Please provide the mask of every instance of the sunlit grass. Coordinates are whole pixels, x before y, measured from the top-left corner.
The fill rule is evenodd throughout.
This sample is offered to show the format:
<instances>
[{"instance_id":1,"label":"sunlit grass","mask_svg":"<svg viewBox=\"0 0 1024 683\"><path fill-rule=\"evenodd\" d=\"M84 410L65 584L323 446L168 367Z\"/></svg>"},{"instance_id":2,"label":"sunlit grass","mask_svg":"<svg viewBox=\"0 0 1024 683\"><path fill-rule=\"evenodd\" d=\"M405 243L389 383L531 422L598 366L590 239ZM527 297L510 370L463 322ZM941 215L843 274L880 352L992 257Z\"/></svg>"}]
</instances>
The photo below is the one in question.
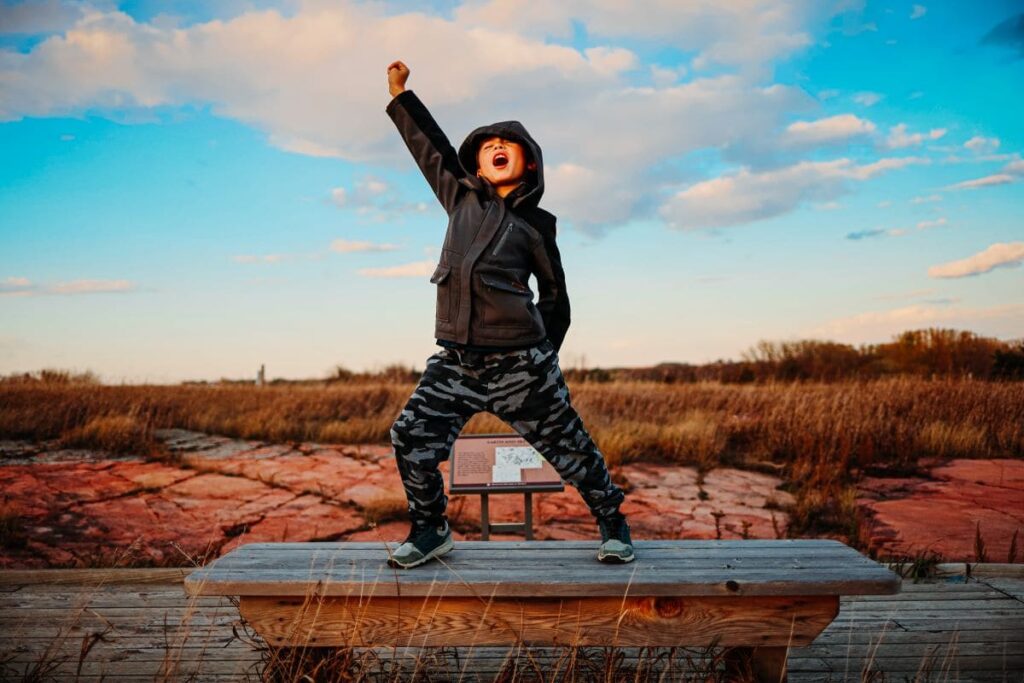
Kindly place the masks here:
<instances>
[{"instance_id":1,"label":"sunlit grass","mask_svg":"<svg viewBox=\"0 0 1024 683\"><path fill-rule=\"evenodd\" d=\"M1024 453L1024 382L988 382L965 379L933 381L908 376L867 382L731 384L700 382L684 384L632 381L570 383L571 399L611 467L639 460L694 466L702 472L721 465L759 469L780 474L796 500L788 535L814 534L829 530L852 535L858 524L852 484L866 472L914 473L921 457L1021 457ZM0 438L23 438L122 453L166 457L152 437L155 429L175 427L232 437L277 442L300 441L343 444L388 444L390 426L416 385L400 374L401 381L258 387L250 385L105 386L90 382L0 383ZM478 414L466 426L464 434L513 431L493 414Z\"/></svg>"}]
</instances>

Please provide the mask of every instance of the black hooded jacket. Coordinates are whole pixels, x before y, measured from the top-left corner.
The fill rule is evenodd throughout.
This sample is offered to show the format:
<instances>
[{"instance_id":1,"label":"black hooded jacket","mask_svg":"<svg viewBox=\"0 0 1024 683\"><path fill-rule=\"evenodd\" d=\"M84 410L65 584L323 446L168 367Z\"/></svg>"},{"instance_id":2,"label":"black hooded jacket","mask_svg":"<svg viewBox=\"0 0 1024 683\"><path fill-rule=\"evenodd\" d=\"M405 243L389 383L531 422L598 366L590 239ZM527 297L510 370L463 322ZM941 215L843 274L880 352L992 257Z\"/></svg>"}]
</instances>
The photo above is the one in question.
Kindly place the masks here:
<instances>
[{"instance_id":1,"label":"black hooded jacket","mask_svg":"<svg viewBox=\"0 0 1024 683\"><path fill-rule=\"evenodd\" d=\"M394 96L386 109L449 218L439 264L429 281L437 285L435 335L439 344L486 350L525 348L547 339L559 350L569 325L570 308L560 256L556 243L556 217L537 206L544 190L542 149L519 121L504 121L474 129L456 151L422 102L411 89ZM502 199L492 184L477 176L476 152L481 139L496 135L521 143L536 166L536 171L527 171L520 185ZM539 297L535 305L528 282L531 273L537 277Z\"/></svg>"}]
</instances>

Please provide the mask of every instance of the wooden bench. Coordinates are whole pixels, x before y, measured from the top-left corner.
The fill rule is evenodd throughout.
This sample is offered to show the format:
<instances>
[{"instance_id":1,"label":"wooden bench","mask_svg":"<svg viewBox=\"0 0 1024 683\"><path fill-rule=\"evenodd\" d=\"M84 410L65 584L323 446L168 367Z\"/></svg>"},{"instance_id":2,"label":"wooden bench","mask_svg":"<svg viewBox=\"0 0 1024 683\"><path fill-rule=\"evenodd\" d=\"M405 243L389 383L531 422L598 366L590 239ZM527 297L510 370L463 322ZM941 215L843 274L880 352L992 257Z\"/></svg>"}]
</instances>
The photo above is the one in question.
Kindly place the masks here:
<instances>
[{"instance_id":1,"label":"wooden bench","mask_svg":"<svg viewBox=\"0 0 1024 683\"><path fill-rule=\"evenodd\" d=\"M787 647L809 645L837 616L840 596L898 593L901 580L895 573L838 541L826 540L746 540L740 541L636 540L636 561L619 565L596 562L596 541L457 541L453 552L408 571L387 566L384 542L258 543L241 546L186 577L187 594L239 596L240 615L272 646L400 646L543 645L724 647L727 670L750 667L759 681L785 681Z\"/></svg>"}]
</instances>

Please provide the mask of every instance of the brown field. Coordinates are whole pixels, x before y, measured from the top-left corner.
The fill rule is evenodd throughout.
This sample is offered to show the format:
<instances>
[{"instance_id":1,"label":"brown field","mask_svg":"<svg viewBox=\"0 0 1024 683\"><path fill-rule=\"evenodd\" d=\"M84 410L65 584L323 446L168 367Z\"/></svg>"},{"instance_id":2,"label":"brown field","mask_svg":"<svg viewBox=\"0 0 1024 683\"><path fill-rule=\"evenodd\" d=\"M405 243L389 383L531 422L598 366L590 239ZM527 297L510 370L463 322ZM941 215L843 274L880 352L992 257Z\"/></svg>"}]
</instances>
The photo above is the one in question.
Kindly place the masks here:
<instances>
[{"instance_id":1,"label":"brown field","mask_svg":"<svg viewBox=\"0 0 1024 683\"><path fill-rule=\"evenodd\" d=\"M635 460L695 465L703 471L722 465L779 473L797 498L790 535L833 533L856 537L855 481L866 472L914 473L923 458L1024 457L1024 382L990 382L965 379L933 381L912 376L877 380L824 383L772 382L740 385L705 382L679 384L633 381L590 382L569 380L572 401L612 467ZM90 382L0 383L0 438L56 440L59 445L167 457L153 436L154 429L176 427L223 435L276 442L309 441L324 443L389 443L389 428L415 385L404 378L393 382L364 382L255 387L251 385L105 386ZM480 413L467 424L466 433L507 432L511 429L492 415Z\"/></svg>"}]
</instances>

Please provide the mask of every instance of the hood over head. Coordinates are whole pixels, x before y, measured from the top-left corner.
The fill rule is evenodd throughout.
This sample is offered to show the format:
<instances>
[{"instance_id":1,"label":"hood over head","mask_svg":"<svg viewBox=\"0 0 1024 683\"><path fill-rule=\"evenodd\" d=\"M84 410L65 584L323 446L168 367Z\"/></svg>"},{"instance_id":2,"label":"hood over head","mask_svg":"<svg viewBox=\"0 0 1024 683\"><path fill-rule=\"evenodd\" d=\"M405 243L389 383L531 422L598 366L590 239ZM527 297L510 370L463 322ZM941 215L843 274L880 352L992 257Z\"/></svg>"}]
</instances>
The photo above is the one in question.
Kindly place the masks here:
<instances>
[{"instance_id":1,"label":"hood over head","mask_svg":"<svg viewBox=\"0 0 1024 683\"><path fill-rule=\"evenodd\" d=\"M526 204L536 206L539 202L544 190L542 149L519 121L510 120L479 127L469 133L459 148L458 155L460 162L468 174L467 182L479 189L487 183L476 176L477 168L477 152L480 142L487 137L498 136L517 142L524 146L529 161L536 161L537 171L526 171L523 176L526 186L516 190L508 197L514 197L512 204L513 208Z\"/></svg>"}]
</instances>

